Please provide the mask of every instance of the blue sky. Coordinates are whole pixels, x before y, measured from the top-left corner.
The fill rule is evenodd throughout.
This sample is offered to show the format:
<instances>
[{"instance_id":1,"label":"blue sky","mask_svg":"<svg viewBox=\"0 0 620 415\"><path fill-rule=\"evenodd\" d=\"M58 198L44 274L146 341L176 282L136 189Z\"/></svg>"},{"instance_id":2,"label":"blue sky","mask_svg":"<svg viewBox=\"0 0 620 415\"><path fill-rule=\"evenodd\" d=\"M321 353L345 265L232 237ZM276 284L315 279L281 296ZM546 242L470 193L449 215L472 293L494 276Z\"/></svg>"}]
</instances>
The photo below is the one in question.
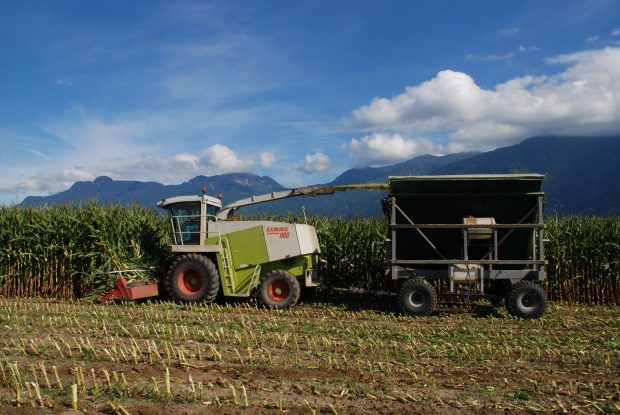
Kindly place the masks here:
<instances>
[{"instance_id":1,"label":"blue sky","mask_svg":"<svg viewBox=\"0 0 620 415\"><path fill-rule=\"evenodd\" d=\"M26 195L43 195L64 190L74 182L107 175L113 178L180 183L194 176L246 171L269 176L290 187L328 181L350 167L389 164L419 155L494 149L539 134L606 135L620 132L620 2L616 1L225 1L131 1L0 1L0 203L20 202Z\"/></svg>"}]
</instances>

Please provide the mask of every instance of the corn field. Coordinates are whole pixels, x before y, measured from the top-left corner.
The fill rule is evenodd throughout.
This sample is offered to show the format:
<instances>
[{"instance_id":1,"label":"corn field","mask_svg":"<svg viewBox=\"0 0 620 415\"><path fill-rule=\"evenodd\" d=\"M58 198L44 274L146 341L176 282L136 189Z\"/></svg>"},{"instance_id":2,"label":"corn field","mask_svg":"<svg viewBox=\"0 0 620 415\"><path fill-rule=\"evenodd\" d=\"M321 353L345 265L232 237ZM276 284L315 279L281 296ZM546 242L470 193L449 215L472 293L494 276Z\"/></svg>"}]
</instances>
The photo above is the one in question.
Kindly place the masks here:
<instances>
[{"instance_id":1,"label":"corn field","mask_svg":"<svg viewBox=\"0 0 620 415\"><path fill-rule=\"evenodd\" d=\"M151 278L156 279L169 265L171 258L168 248L170 241L167 219L153 211L136 205L127 207L98 205L94 202L79 206L50 206L35 208L25 208L14 206L0 208L0 296L38 296L60 298L94 297L108 289L117 275L107 273L112 270L151 269ZM546 255L549 262L546 287L550 300L594 304L620 304L620 218L572 217L548 218L546 234ZM338 287L354 287L375 290L389 289L389 279L385 277L385 246L386 222L380 218L331 218L318 216L308 218L308 223L316 227L322 248L321 274L326 285ZM263 216L262 219L302 222L301 216Z\"/></svg>"},{"instance_id":2,"label":"corn field","mask_svg":"<svg viewBox=\"0 0 620 415\"><path fill-rule=\"evenodd\" d=\"M0 209L0 296L38 296L62 298L72 298L94 296L106 290L114 276L105 273L111 270L145 268L156 266L168 260L168 235L161 218L151 211L139 206L122 207L118 206L103 206L92 202L82 206L57 206L34 208L6 207Z\"/></svg>"},{"instance_id":3,"label":"corn field","mask_svg":"<svg viewBox=\"0 0 620 415\"><path fill-rule=\"evenodd\" d=\"M551 277L547 284L547 289L550 299L593 304L620 304L620 217L599 218L592 217L569 216L560 218L552 217L547 219L546 237L549 241L546 246L546 255L549 261L548 273Z\"/></svg>"}]
</instances>

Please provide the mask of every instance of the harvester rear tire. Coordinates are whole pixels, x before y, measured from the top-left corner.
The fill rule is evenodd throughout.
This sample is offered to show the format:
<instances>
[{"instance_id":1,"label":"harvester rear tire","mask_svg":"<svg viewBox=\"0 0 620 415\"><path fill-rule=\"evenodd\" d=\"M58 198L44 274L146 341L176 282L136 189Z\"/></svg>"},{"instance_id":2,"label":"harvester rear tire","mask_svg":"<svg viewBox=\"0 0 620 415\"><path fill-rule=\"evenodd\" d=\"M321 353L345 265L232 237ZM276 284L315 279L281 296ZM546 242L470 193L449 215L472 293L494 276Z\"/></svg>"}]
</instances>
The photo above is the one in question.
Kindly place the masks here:
<instances>
[{"instance_id":1,"label":"harvester rear tire","mask_svg":"<svg viewBox=\"0 0 620 415\"><path fill-rule=\"evenodd\" d=\"M429 282L421 278L412 278L402 284L398 296L398 301L403 312L415 316L425 316L431 314L434 310L437 303L437 296L434 288Z\"/></svg>"},{"instance_id":2,"label":"harvester rear tire","mask_svg":"<svg viewBox=\"0 0 620 415\"><path fill-rule=\"evenodd\" d=\"M520 281L513 284L506 301L506 307L509 313L514 316L526 319L536 319L542 316L547 307L547 297L542 287L530 281Z\"/></svg>"},{"instance_id":3,"label":"harvester rear tire","mask_svg":"<svg viewBox=\"0 0 620 415\"><path fill-rule=\"evenodd\" d=\"M273 309L286 309L295 305L299 301L301 289L299 282L290 272L283 270L273 270L264 275L261 279L259 290L259 295L261 300L266 307Z\"/></svg>"},{"instance_id":4,"label":"harvester rear tire","mask_svg":"<svg viewBox=\"0 0 620 415\"><path fill-rule=\"evenodd\" d=\"M220 284L220 280L218 270L212 261L207 256L196 254L187 254L177 258L173 263L165 279L164 284L167 291L173 299L183 303L211 302L216 298Z\"/></svg>"}]
</instances>

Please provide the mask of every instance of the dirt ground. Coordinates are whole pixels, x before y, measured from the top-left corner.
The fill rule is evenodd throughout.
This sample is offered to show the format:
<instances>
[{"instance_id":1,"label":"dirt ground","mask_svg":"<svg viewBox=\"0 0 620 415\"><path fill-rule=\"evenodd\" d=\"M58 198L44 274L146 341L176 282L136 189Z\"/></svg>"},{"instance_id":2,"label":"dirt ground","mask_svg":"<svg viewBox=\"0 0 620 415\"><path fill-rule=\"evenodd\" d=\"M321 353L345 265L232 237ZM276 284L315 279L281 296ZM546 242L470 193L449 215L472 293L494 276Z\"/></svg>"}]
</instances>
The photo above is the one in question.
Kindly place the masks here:
<instances>
[{"instance_id":1,"label":"dirt ground","mask_svg":"<svg viewBox=\"0 0 620 415\"><path fill-rule=\"evenodd\" d=\"M371 414L620 413L620 308L552 305L542 320L526 321L510 317L505 311L483 304L441 307L433 316L417 319L394 313L389 302L368 304L364 296L299 305L288 311L265 310L252 302L191 306L163 303L101 305L33 299L0 299L0 414L52 413L57 414L99 413L118 414Z\"/></svg>"}]
</instances>

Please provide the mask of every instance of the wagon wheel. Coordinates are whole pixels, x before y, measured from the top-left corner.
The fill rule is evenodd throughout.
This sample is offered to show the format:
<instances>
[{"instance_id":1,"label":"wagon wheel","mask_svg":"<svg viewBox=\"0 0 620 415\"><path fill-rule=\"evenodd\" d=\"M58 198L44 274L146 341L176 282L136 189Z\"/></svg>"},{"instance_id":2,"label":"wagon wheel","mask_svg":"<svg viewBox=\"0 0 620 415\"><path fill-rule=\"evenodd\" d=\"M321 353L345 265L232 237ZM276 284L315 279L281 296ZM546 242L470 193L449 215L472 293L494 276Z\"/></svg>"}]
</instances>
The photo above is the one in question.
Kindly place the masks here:
<instances>
[{"instance_id":1,"label":"wagon wheel","mask_svg":"<svg viewBox=\"0 0 620 415\"><path fill-rule=\"evenodd\" d=\"M283 270L274 270L264 275L261 279L259 290L259 295L261 300L265 306L274 309L286 309L296 304L300 296L300 285L297 279L287 271Z\"/></svg>"},{"instance_id":2,"label":"wagon wheel","mask_svg":"<svg viewBox=\"0 0 620 415\"><path fill-rule=\"evenodd\" d=\"M432 313L437 303L437 296L435 290L429 282L421 278L412 278L403 283L398 294L398 298L401 308L405 313L416 316L424 316Z\"/></svg>"},{"instance_id":3,"label":"wagon wheel","mask_svg":"<svg viewBox=\"0 0 620 415\"><path fill-rule=\"evenodd\" d=\"M513 285L507 298L506 303L506 308L511 315L522 318L533 319L540 318L547 308L547 298L545 292L539 285L529 281L519 281Z\"/></svg>"},{"instance_id":4,"label":"wagon wheel","mask_svg":"<svg viewBox=\"0 0 620 415\"><path fill-rule=\"evenodd\" d=\"M196 254L187 254L177 258L172 265L165 279L164 284L167 291L173 299L183 302L212 302L216 297L220 286L219 275L217 269L211 260L205 256Z\"/></svg>"}]
</instances>

